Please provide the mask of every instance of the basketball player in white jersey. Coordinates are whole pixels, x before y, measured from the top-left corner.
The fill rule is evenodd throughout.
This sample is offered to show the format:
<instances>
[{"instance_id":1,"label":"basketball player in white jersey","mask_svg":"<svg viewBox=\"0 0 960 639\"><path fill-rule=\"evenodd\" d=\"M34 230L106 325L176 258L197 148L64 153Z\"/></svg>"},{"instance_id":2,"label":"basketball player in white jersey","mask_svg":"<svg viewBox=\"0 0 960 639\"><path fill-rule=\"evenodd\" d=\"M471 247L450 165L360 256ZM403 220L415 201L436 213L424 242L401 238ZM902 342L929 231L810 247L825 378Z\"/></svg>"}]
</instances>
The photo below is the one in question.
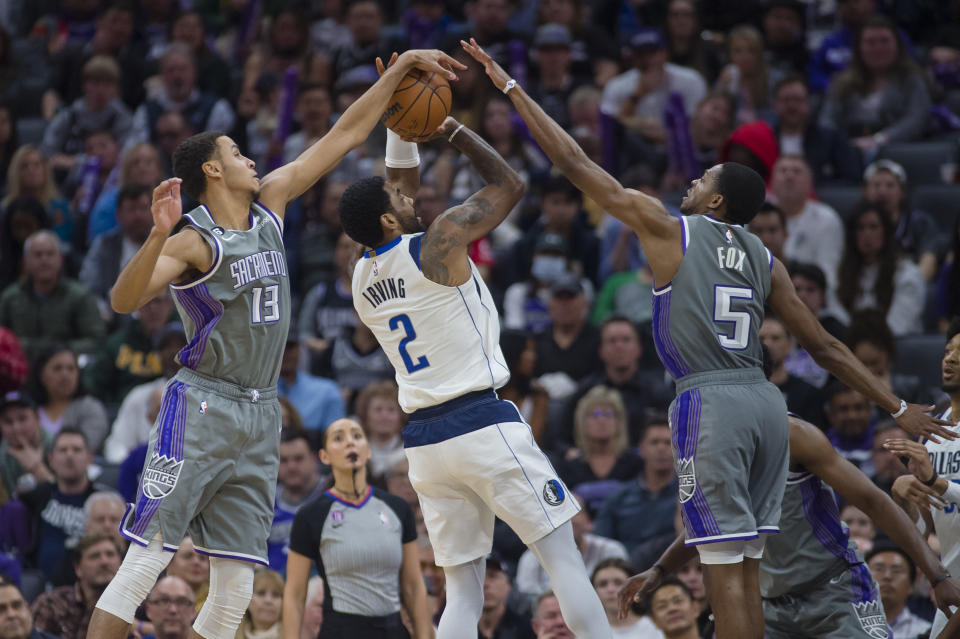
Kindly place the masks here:
<instances>
[{"instance_id":1,"label":"basketball player in white jersey","mask_svg":"<svg viewBox=\"0 0 960 639\"><path fill-rule=\"evenodd\" d=\"M960 574L960 440L935 442L928 440L923 444L903 439L896 439L883 444L892 453L909 457L909 468L913 474L898 478L893 487L893 496L915 521L923 514L922 528L929 532L935 532L940 543L943 562L949 572ZM946 345L942 363L942 388L950 398L950 405L939 418L956 423L960 417L960 317L954 317L946 333ZM947 616L938 610L930 636L935 638L947 624ZM933 530L928 527L932 522ZM960 426L953 426L956 431Z\"/></svg>"},{"instance_id":2,"label":"basketball player in white jersey","mask_svg":"<svg viewBox=\"0 0 960 639\"><path fill-rule=\"evenodd\" d=\"M475 639L483 604L484 558L491 550L495 515L506 521L530 548L550 576L567 623L581 639L611 639L611 630L574 542L570 520L580 508L532 438L532 433L512 403L499 400L495 392L510 376L499 346L499 317L489 291L467 254L470 244L492 232L521 198L525 188L518 174L481 137L449 117L436 132L469 158L487 185L460 205L446 211L424 232L411 204L419 182L417 145L387 132L387 178L369 177L352 184L340 199L339 212L344 231L367 249L355 267L353 279L354 304L362 321L372 330L396 369L400 404L410 418L403 435L412 486L417 490L436 561L446 574L447 603L439 625L439 639Z\"/></svg>"}]
</instances>

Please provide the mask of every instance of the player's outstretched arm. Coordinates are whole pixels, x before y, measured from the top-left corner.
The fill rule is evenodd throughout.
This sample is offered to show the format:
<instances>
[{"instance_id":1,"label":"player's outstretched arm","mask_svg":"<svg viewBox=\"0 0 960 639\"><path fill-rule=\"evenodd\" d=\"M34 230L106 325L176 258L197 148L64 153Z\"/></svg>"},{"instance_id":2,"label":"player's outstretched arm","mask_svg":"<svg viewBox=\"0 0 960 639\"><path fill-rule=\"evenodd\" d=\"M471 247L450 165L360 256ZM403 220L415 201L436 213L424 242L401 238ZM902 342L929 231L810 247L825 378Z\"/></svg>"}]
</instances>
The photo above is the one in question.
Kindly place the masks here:
<instances>
[{"instance_id":1,"label":"player's outstretched arm","mask_svg":"<svg viewBox=\"0 0 960 639\"><path fill-rule=\"evenodd\" d=\"M952 426L950 422L926 415L935 407L909 404L902 410L901 400L891 392L885 389L881 381L862 364L843 343L828 333L797 295L794 286L784 265L775 257L771 280L771 291L767 301L777 315L803 348L807 350L819 366L829 371L847 385L863 394L883 410L894 416L899 426L911 434L924 436L938 442L937 436L955 440L959 436L945 426Z\"/></svg>"},{"instance_id":2,"label":"player's outstretched arm","mask_svg":"<svg viewBox=\"0 0 960 639\"><path fill-rule=\"evenodd\" d=\"M470 159L474 167L487 184L463 203L446 211L432 223L423 238L421 248L421 267L425 276L435 282L449 286L459 285L469 280L470 270L467 254L470 243L487 235L503 221L523 195L525 187L520 175L488 144L471 130L448 117L438 130L438 134L445 135L451 144Z\"/></svg>"},{"instance_id":3,"label":"player's outstretched arm","mask_svg":"<svg viewBox=\"0 0 960 639\"><path fill-rule=\"evenodd\" d=\"M111 307L117 313L132 313L141 307L189 270L205 272L211 267L213 256L209 246L195 231L184 231L171 237L170 233L182 217L182 206L180 196L180 178L171 178L163 182L154 189L151 209L154 225L147 239L121 272L110 294Z\"/></svg>"},{"instance_id":4,"label":"player's outstretched arm","mask_svg":"<svg viewBox=\"0 0 960 639\"><path fill-rule=\"evenodd\" d=\"M630 608L634 602L640 603L646 595L659 585L664 575L675 572L698 554L695 546L686 547L683 535L679 535L652 566L643 572L629 579L619 591L619 619L626 619Z\"/></svg>"},{"instance_id":5,"label":"player's outstretched arm","mask_svg":"<svg viewBox=\"0 0 960 639\"><path fill-rule=\"evenodd\" d=\"M634 229L642 243L648 238L674 239L680 236L679 221L666 210L660 201L633 189L626 189L613 177L593 162L567 132L545 113L542 108L518 85L510 89L507 94L539 145L558 169L578 188L612 215ZM510 76L471 38L469 43L461 41L463 48L482 65L495 86L502 91L510 80Z\"/></svg>"},{"instance_id":6,"label":"player's outstretched arm","mask_svg":"<svg viewBox=\"0 0 960 639\"><path fill-rule=\"evenodd\" d=\"M363 143L379 120L393 93L406 73L414 68L440 73L452 80L457 78L452 70L467 68L446 54L437 50L409 50L400 55L395 64L385 71L378 81L344 112L327 134L308 148L295 160L266 175L261 185L261 201L275 212L283 213L288 202L298 197L338 164L345 154Z\"/></svg>"},{"instance_id":7,"label":"player's outstretched arm","mask_svg":"<svg viewBox=\"0 0 960 639\"><path fill-rule=\"evenodd\" d=\"M896 504L854 465L839 455L830 442L819 428L795 417L790 417L790 460L801 465L835 489L845 501L864 511L878 527L909 555L932 584L936 583L935 591L938 606L948 612L948 605L960 605L960 586L949 578L949 573L920 534L914 524Z\"/></svg>"}]
</instances>

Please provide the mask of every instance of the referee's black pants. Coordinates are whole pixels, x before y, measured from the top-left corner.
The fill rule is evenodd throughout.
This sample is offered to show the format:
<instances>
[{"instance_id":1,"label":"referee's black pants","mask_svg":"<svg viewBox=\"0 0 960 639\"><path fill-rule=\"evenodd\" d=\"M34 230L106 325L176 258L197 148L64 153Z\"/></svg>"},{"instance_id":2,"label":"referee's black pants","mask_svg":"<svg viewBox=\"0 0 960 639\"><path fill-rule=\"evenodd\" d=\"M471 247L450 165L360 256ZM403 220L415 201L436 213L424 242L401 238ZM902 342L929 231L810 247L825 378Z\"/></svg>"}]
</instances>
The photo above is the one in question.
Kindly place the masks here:
<instances>
[{"instance_id":1,"label":"referee's black pants","mask_svg":"<svg viewBox=\"0 0 960 639\"><path fill-rule=\"evenodd\" d=\"M322 625L317 639L411 639L409 634L402 622L400 612L382 617L372 617L342 613L330 610L326 610L324 614Z\"/></svg>"}]
</instances>

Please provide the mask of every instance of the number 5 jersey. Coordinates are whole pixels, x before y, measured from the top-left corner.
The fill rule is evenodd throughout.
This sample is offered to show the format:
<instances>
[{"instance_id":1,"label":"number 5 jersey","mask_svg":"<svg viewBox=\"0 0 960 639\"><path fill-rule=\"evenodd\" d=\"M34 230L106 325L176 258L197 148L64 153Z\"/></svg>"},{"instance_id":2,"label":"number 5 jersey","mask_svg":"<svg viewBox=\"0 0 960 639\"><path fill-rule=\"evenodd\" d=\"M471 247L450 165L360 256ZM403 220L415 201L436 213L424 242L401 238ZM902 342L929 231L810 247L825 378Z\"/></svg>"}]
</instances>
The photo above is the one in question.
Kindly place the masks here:
<instances>
[{"instance_id":1,"label":"number 5 jersey","mask_svg":"<svg viewBox=\"0 0 960 639\"><path fill-rule=\"evenodd\" d=\"M653 335L659 358L675 380L694 373L763 366L758 331L764 316L764 305L771 286L772 256L759 239L741 226L722 223L706 215L681 216L683 260L671 282L654 290L653 311Z\"/></svg>"},{"instance_id":2,"label":"number 5 jersey","mask_svg":"<svg viewBox=\"0 0 960 639\"><path fill-rule=\"evenodd\" d=\"M352 282L354 305L360 318L373 332L396 371L400 406L407 413L439 404L472 391L502 387L509 378L509 372L499 345L499 317L491 295L471 260L471 279L458 286L446 286L429 280L420 269L421 234L401 236L375 250L366 251L356 265Z\"/></svg>"}]
</instances>

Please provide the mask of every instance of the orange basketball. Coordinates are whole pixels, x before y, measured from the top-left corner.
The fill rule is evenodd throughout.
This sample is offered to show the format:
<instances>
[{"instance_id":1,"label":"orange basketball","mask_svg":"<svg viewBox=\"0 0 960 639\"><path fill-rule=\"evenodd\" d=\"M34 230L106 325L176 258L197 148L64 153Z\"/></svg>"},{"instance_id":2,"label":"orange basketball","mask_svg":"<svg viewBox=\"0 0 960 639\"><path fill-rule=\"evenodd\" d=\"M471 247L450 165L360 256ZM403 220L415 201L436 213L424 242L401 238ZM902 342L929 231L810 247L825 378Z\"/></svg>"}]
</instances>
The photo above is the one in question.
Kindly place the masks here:
<instances>
[{"instance_id":1,"label":"orange basketball","mask_svg":"<svg viewBox=\"0 0 960 639\"><path fill-rule=\"evenodd\" d=\"M398 86L381 118L381 122L387 127L403 137L420 137L432 133L443 121L450 111L452 100L452 91L446 78L434 72L425 72L419 69L413 69L405 75Z\"/></svg>"}]
</instances>

